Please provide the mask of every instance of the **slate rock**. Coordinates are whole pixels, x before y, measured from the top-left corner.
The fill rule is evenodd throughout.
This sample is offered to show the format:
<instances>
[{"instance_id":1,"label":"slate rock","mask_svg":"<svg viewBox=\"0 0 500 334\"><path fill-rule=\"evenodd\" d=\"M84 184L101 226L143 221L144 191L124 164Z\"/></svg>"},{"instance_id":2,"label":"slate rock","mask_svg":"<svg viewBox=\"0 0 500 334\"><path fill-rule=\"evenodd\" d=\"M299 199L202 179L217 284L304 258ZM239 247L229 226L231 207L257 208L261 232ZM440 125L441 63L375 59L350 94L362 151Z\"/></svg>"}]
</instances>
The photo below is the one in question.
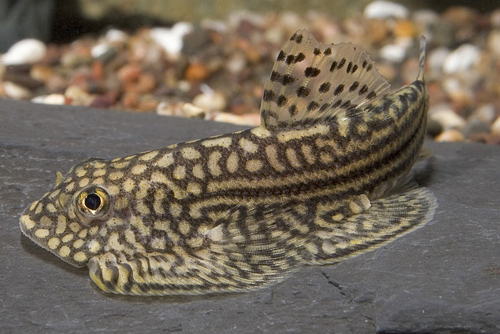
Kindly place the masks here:
<instances>
[{"instance_id":1,"label":"slate rock","mask_svg":"<svg viewBox=\"0 0 500 334\"><path fill-rule=\"evenodd\" d=\"M18 101L0 100L0 264L0 333L123 333L127 332L158 333L402 333L500 333L500 202L497 182L500 178L500 147L462 143L427 143L434 153L430 160L418 167L417 179L420 184L429 187L438 198L439 207L433 220L422 228L376 250L331 266L301 268L282 283L257 292L195 297L137 297L110 295L102 292L89 280L87 268L76 269L37 246L21 234L18 225L19 216L23 209L53 185L55 170L65 171L73 165L89 157L112 158L160 147L177 142L242 129L234 125L154 115L119 112L80 107L39 105Z\"/></svg>"}]
</instances>

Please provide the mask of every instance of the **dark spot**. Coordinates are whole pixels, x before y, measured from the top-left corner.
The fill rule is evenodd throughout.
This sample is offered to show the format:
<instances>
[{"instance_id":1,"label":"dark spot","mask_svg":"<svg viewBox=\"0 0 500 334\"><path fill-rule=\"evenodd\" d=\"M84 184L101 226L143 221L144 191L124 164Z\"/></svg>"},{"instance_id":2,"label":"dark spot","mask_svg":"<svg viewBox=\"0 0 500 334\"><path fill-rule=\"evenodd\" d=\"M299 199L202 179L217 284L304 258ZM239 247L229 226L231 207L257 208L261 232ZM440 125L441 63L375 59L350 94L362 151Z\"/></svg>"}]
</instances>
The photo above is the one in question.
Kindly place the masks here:
<instances>
[{"instance_id":1,"label":"dark spot","mask_svg":"<svg viewBox=\"0 0 500 334\"><path fill-rule=\"evenodd\" d=\"M281 74L276 71L272 71L271 75L270 80L274 82L279 81L281 78Z\"/></svg>"},{"instance_id":2,"label":"dark spot","mask_svg":"<svg viewBox=\"0 0 500 334\"><path fill-rule=\"evenodd\" d=\"M286 86L287 85L293 83L296 79L290 75L289 74L285 74L287 75L284 75L282 80L282 84Z\"/></svg>"},{"instance_id":3,"label":"dark spot","mask_svg":"<svg viewBox=\"0 0 500 334\"><path fill-rule=\"evenodd\" d=\"M351 70L353 64L351 63L353 62L349 62L349 63L346 69L346 73L349 73Z\"/></svg>"},{"instance_id":4,"label":"dark spot","mask_svg":"<svg viewBox=\"0 0 500 334\"><path fill-rule=\"evenodd\" d=\"M371 63L370 66L369 64L366 70L367 70L367 72L372 70L373 66Z\"/></svg>"},{"instance_id":5,"label":"dark spot","mask_svg":"<svg viewBox=\"0 0 500 334\"><path fill-rule=\"evenodd\" d=\"M297 63L302 61L306 58L304 54L301 52L298 54L297 55L294 60L294 63Z\"/></svg>"},{"instance_id":6,"label":"dark spot","mask_svg":"<svg viewBox=\"0 0 500 334\"><path fill-rule=\"evenodd\" d=\"M350 86L349 91L352 92L358 88L359 84L359 82L358 81L354 81L352 85Z\"/></svg>"},{"instance_id":7,"label":"dark spot","mask_svg":"<svg viewBox=\"0 0 500 334\"><path fill-rule=\"evenodd\" d=\"M343 58L338 65L337 68L340 69L343 67L346 62L346 60L347 59Z\"/></svg>"},{"instance_id":8,"label":"dark spot","mask_svg":"<svg viewBox=\"0 0 500 334\"><path fill-rule=\"evenodd\" d=\"M341 107L342 108L346 109L350 107L351 106L351 102L352 101L348 100L344 102Z\"/></svg>"},{"instance_id":9,"label":"dark spot","mask_svg":"<svg viewBox=\"0 0 500 334\"><path fill-rule=\"evenodd\" d=\"M285 58L287 59L285 60L288 65L289 65L294 61L295 57L293 55L289 55Z\"/></svg>"},{"instance_id":10,"label":"dark spot","mask_svg":"<svg viewBox=\"0 0 500 334\"><path fill-rule=\"evenodd\" d=\"M304 72L305 76L308 77L315 77L320 74L320 70L317 68L311 67L307 67Z\"/></svg>"},{"instance_id":11,"label":"dark spot","mask_svg":"<svg viewBox=\"0 0 500 334\"><path fill-rule=\"evenodd\" d=\"M332 54L332 52L331 48L328 48L323 52L325 56L326 54L327 56Z\"/></svg>"},{"instance_id":12,"label":"dark spot","mask_svg":"<svg viewBox=\"0 0 500 334\"><path fill-rule=\"evenodd\" d=\"M277 60L277 61L281 61L285 60L286 55L281 49L278 55Z\"/></svg>"},{"instance_id":13,"label":"dark spot","mask_svg":"<svg viewBox=\"0 0 500 334\"><path fill-rule=\"evenodd\" d=\"M341 85L338 85L334 92L334 95L338 95L339 94L343 91L344 87L344 84L339 84Z\"/></svg>"},{"instance_id":14,"label":"dark spot","mask_svg":"<svg viewBox=\"0 0 500 334\"><path fill-rule=\"evenodd\" d=\"M367 61L365 59L362 64L362 68L364 69L367 65Z\"/></svg>"},{"instance_id":15,"label":"dark spot","mask_svg":"<svg viewBox=\"0 0 500 334\"><path fill-rule=\"evenodd\" d=\"M272 101L275 97L275 93L271 90L264 90L263 97L263 101L268 102Z\"/></svg>"},{"instance_id":16,"label":"dark spot","mask_svg":"<svg viewBox=\"0 0 500 334\"><path fill-rule=\"evenodd\" d=\"M289 107L289 111L290 115L293 115L291 116L295 115L297 109L296 105L292 105Z\"/></svg>"},{"instance_id":17,"label":"dark spot","mask_svg":"<svg viewBox=\"0 0 500 334\"><path fill-rule=\"evenodd\" d=\"M315 48L313 51L313 52L315 55L319 55L321 52L319 48Z\"/></svg>"},{"instance_id":18,"label":"dark spot","mask_svg":"<svg viewBox=\"0 0 500 334\"><path fill-rule=\"evenodd\" d=\"M357 71L358 67L357 65L354 65L351 71L351 73L355 73Z\"/></svg>"},{"instance_id":19,"label":"dark spot","mask_svg":"<svg viewBox=\"0 0 500 334\"><path fill-rule=\"evenodd\" d=\"M340 100L338 100L330 107L333 108L337 108L342 102L341 98Z\"/></svg>"},{"instance_id":20,"label":"dark spot","mask_svg":"<svg viewBox=\"0 0 500 334\"><path fill-rule=\"evenodd\" d=\"M297 96L300 97L307 97L309 95L310 91L310 89L306 87L302 86L298 88L297 92Z\"/></svg>"},{"instance_id":21,"label":"dark spot","mask_svg":"<svg viewBox=\"0 0 500 334\"><path fill-rule=\"evenodd\" d=\"M303 39L303 35L302 34L298 34L300 35L297 35L295 39L296 43L300 44L301 43Z\"/></svg>"},{"instance_id":22,"label":"dark spot","mask_svg":"<svg viewBox=\"0 0 500 334\"><path fill-rule=\"evenodd\" d=\"M324 82L326 83L321 84L319 88L319 92L324 93L328 92L330 90L331 86L332 85L328 82Z\"/></svg>"},{"instance_id":23,"label":"dark spot","mask_svg":"<svg viewBox=\"0 0 500 334\"><path fill-rule=\"evenodd\" d=\"M362 86L358 93L360 95L361 95L367 92L368 91L368 87L366 84Z\"/></svg>"},{"instance_id":24,"label":"dark spot","mask_svg":"<svg viewBox=\"0 0 500 334\"><path fill-rule=\"evenodd\" d=\"M374 92L376 91L371 91L367 96L366 98L369 99L371 99L377 96L378 95Z\"/></svg>"},{"instance_id":25,"label":"dark spot","mask_svg":"<svg viewBox=\"0 0 500 334\"><path fill-rule=\"evenodd\" d=\"M277 100L277 105L280 107L286 104L287 100L287 99L284 95L280 95Z\"/></svg>"},{"instance_id":26,"label":"dark spot","mask_svg":"<svg viewBox=\"0 0 500 334\"><path fill-rule=\"evenodd\" d=\"M296 40L294 39L298 36L297 35L295 32L290 38L290 40Z\"/></svg>"},{"instance_id":27,"label":"dark spot","mask_svg":"<svg viewBox=\"0 0 500 334\"><path fill-rule=\"evenodd\" d=\"M92 194L87 195L84 201L85 206L89 209L92 210L96 210L100 207L101 203L101 198L99 195L95 194L92 193Z\"/></svg>"},{"instance_id":28,"label":"dark spot","mask_svg":"<svg viewBox=\"0 0 500 334\"><path fill-rule=\"evenodd\" d=\"M321 106L320 111L322 112L326 110L329 106L329 103L325 103Z\"/></svg>"},{"instance_id":29,"label":"dark spot","mask_svg":"<svg viewBox=\"0 0 500 334\"><path fill-rule=\"evenodd\" d=\"M311 111L316 109L320 106L319 105L317 102L313 101L312 101L308 104L307 109L307 111Z\"/></svg>"},{"instance_id":30,"label":"dark spot","mask_svg":"<svg viewBox=\"0 0 500 334\"><path fill-rule=\"evenodd\" d=\"M333 72L336 68L338 63L336 62L338 61L333 61L333 62L330 68L330 72Z\"/></svg>"}]
</instances>

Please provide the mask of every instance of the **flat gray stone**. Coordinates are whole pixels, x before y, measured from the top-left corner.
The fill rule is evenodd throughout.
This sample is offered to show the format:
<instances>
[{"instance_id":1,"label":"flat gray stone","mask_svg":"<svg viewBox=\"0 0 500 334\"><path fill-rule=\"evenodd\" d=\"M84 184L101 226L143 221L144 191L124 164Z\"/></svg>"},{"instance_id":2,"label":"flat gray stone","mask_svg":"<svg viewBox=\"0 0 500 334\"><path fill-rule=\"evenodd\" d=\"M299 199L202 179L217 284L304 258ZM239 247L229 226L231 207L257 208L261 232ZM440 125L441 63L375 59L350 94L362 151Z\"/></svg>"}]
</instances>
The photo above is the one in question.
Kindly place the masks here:
<instances>
[{"instance_id":1,"label":"flat gray stone","mask_svg":"<svg viewBox=\"0 0 500 334\"><path fill-rule=\"evenodd\" d=\"M56 170L66 171L73 165L89 157L113 158L178 142L241 129L233 125L159 116L64 106L47 106L0 99L0 328L1 333L78 333L101 332L227 333L500 333L500 202L499 198L500 162L500 147L472 144L429 144L435 155L426 165L419 167L418 182L433 190L438 199L439 207L433 220L424 227L381 248L332 266L302 268L281 284L256 292L215 296L187 297L134 297L110 295L102 292L91 282L86 268L76 269L64 263L23 236L18 226L19 216L23 209L53 185Z\"/></svg>"}]
</instances>

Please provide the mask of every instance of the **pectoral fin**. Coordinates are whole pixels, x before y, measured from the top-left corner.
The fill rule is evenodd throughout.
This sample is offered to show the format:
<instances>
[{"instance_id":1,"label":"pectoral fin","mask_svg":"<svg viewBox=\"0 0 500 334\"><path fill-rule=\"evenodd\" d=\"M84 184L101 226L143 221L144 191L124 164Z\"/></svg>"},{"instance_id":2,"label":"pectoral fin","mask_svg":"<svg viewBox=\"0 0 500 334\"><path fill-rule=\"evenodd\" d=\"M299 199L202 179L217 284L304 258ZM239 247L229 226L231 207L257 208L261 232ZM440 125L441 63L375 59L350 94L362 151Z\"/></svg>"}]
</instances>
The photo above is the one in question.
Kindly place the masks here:
<instances>
[{"instance_id":1,"label":"pectoral fin","mask_svg":"<svg viewBox=\"0 0 500 334\"><path fill-rule=\"evenodd\" d=\"M361 213L347 217L329 226L324 226L313 235L304 246L309 253L308 262L312 264L327 264L336 262L377 248L424 225L433 217L437 204L436 198L428 189L421 187L414 188L416 184L406 183L404 188L400 188L405 192L394 193L385 198L373 200L369 209Z\"/></svg>"}]
</instances>

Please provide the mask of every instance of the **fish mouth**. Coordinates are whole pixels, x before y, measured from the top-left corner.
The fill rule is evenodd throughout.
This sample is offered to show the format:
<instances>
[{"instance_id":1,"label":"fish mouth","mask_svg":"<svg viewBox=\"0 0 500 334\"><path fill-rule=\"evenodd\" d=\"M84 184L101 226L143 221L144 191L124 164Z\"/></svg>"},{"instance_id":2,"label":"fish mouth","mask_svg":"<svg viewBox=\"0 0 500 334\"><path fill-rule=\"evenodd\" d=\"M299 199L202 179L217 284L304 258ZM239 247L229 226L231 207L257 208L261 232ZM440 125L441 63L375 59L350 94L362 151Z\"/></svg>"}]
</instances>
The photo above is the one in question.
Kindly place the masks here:
<instances>
[{"instance_id":1,"label":"fish mouth","mask_svg":"<svg viewBox=\"0 0 500 334\"><path fill-rule=\"evenodd\" d=\"M19 222L19 226L22 233L34 243L45 250L53 254L65 262L75 267L80 268L86 266L86 261L77 261L73 258L71 249L67 246L64 246L59 238L53 235L50 226L47 227L41 226L37 219L33 219L38 215L35 209L40 201L35 201L27 208L21 214ZM67 252L62 250L63 246L67 248Z\"/></svg>"}]
</instances>

